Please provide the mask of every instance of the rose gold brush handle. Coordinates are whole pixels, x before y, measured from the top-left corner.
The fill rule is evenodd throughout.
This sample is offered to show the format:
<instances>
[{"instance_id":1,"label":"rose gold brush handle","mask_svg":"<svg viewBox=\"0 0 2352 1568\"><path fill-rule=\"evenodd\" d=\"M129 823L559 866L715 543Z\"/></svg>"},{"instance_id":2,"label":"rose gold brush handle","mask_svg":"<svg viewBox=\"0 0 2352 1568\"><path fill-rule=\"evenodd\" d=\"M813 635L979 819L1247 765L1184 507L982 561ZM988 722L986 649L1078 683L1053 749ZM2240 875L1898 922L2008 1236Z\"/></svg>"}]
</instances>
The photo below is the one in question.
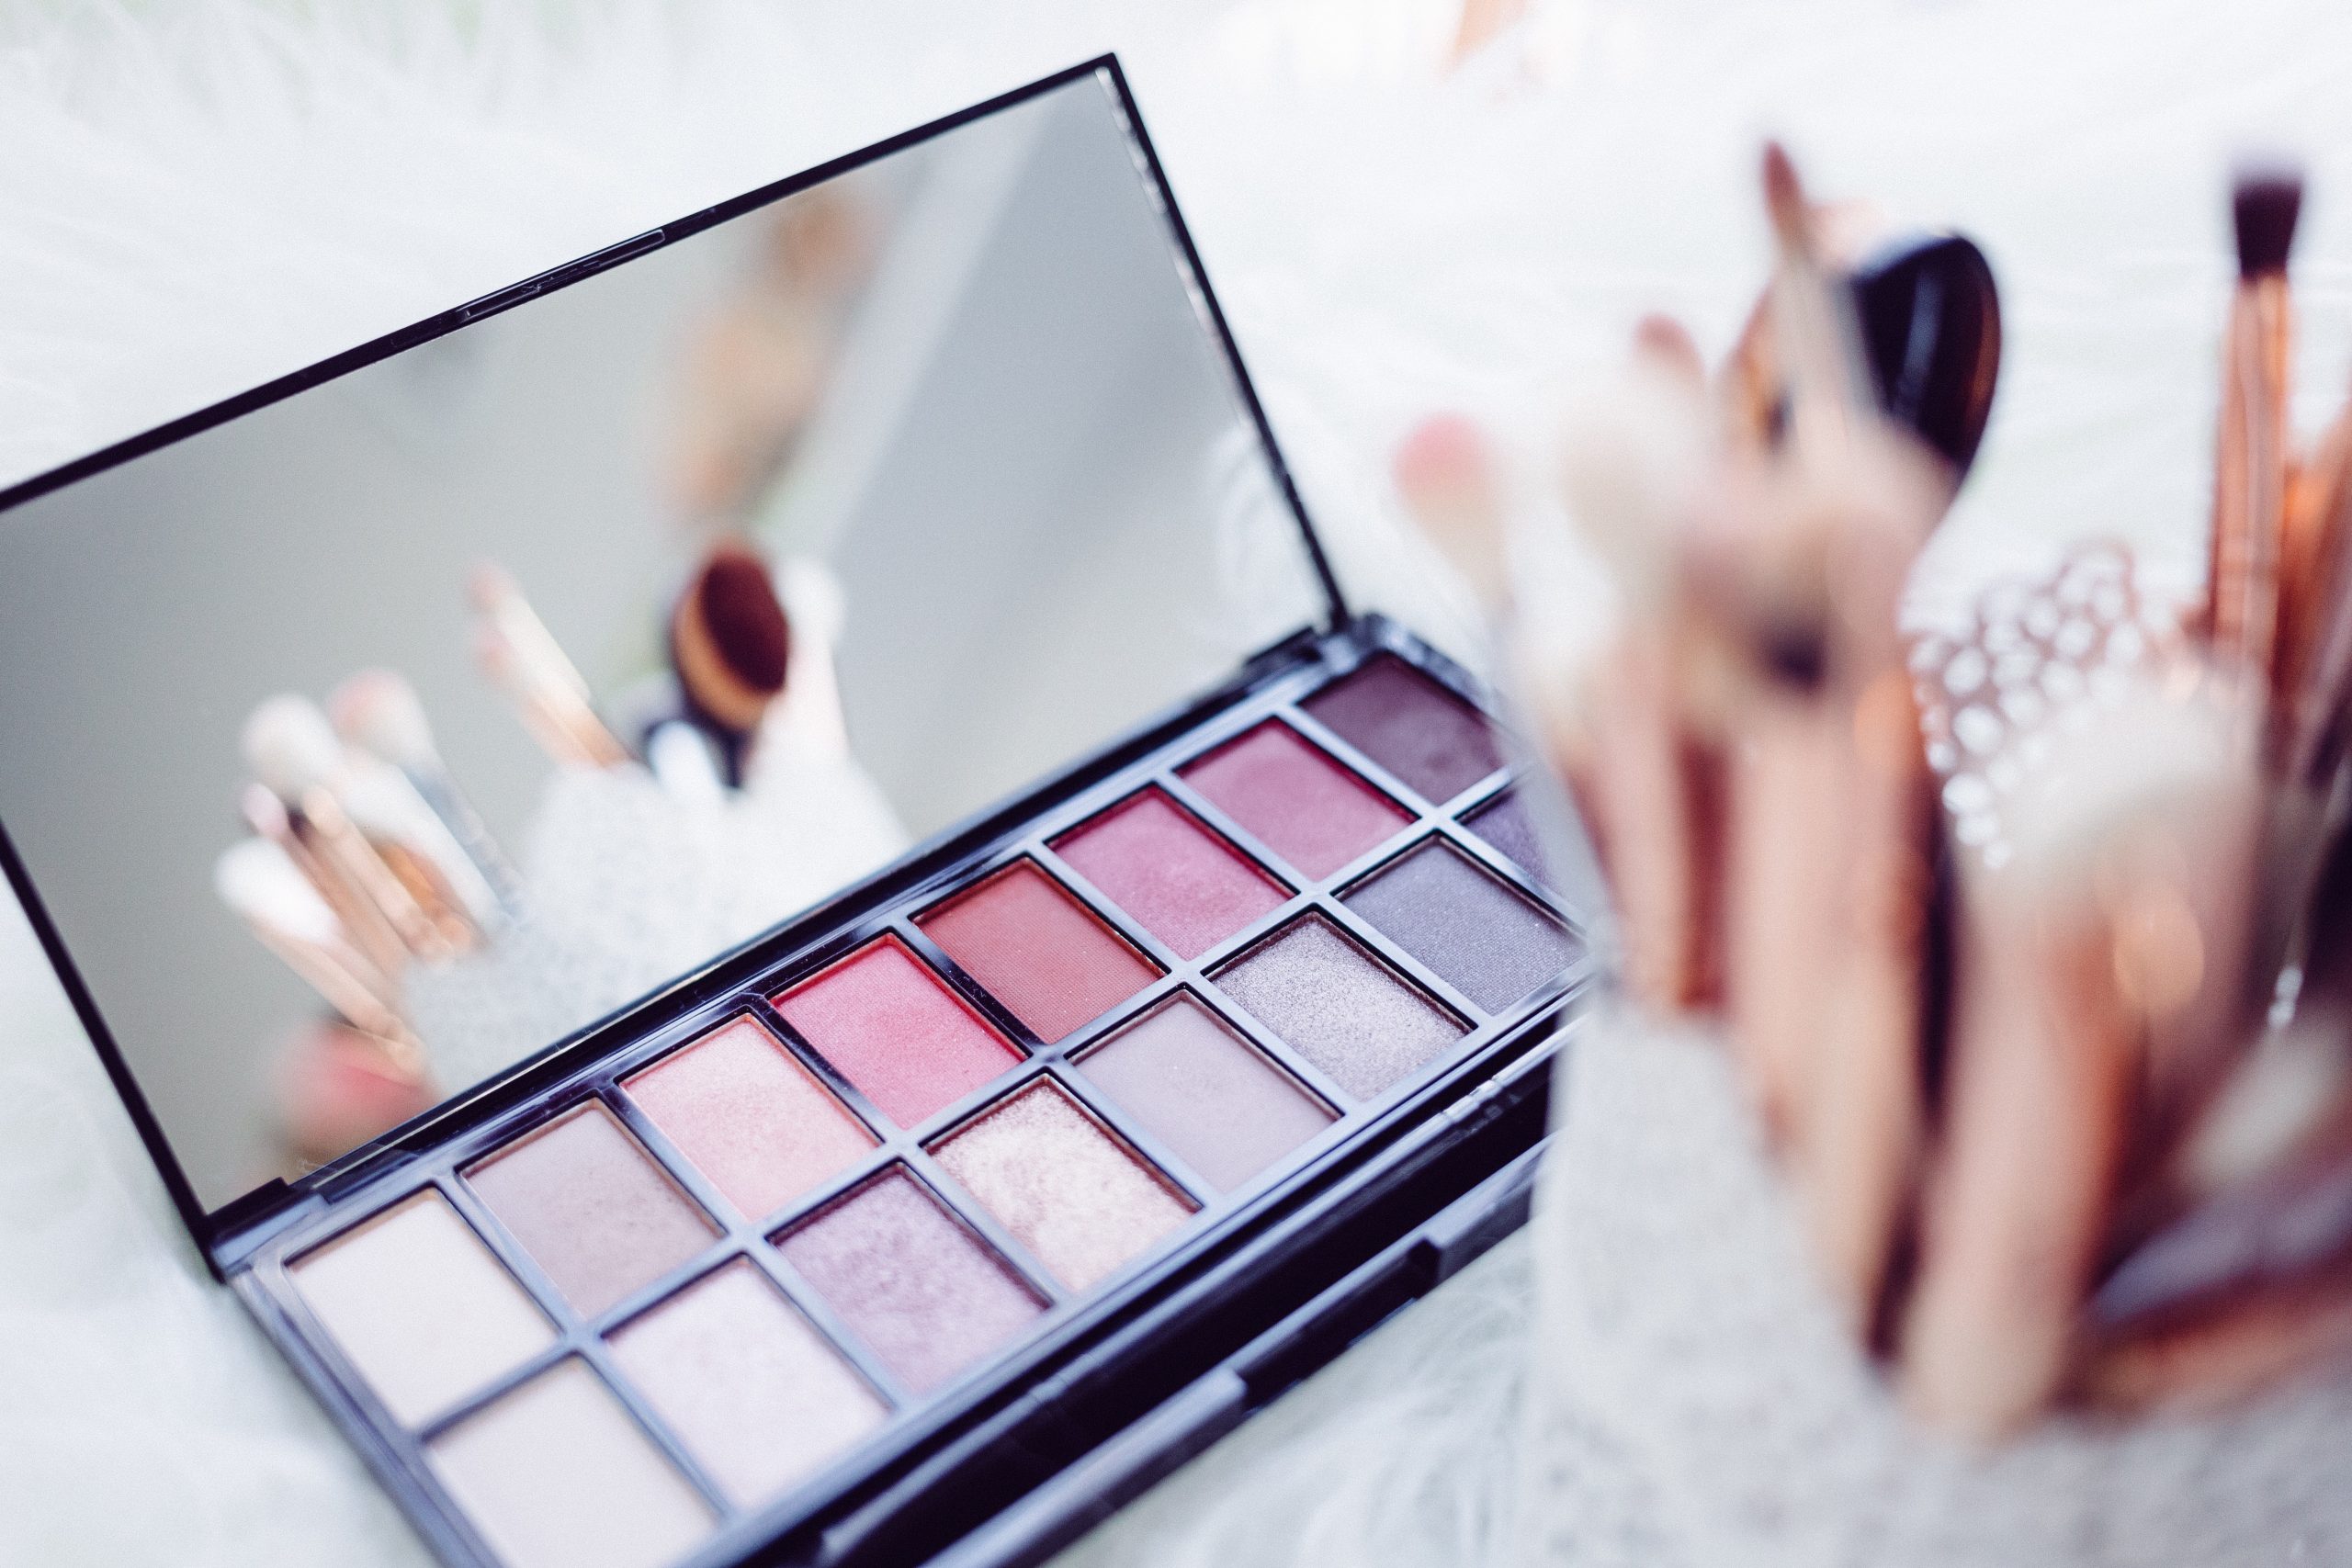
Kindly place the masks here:
<instances>
[{"instance_id":1,"label":"rose gold brush handle","mask_svg":"<svg viewBox=\"0 0 2352 1568\"><path fill-rule=\"evenodd\" d=\"M511 696L533 738L559 762L596 767L618 766L631 760L631 754L594 711L588 684L506 572L487 563L475 571L469 588L479 617L474 649L486 673Z\"/></svg>"}]
</instances>

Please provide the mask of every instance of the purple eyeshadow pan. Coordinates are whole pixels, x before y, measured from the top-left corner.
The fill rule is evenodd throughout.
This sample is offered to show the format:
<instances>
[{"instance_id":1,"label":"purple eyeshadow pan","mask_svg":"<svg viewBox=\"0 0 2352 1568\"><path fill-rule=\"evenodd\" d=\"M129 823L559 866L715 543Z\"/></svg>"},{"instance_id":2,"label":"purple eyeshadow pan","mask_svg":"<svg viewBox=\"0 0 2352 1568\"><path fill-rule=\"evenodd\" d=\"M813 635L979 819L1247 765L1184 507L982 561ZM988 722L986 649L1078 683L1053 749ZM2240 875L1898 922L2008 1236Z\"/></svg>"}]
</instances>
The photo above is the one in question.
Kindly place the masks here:
<instances>
[{"instance_id":1,"label":"purple eyeshadow pan","mask_svg":"<svg viewBox=\"0 0 2352 1568\"><path fill-rule=\"evenodd\" d=\"M1489 1013L1504 1010L1563 971L1576 949L1564 927L1450 845L1433 839L1407 853L1342 896L1347 907Z\"/></svg>"},{"instance_id":2,"label":"purple eyeshadow pan","mask_svg":"<svg viewBox=\"0 0 2352 1568\"><path fill-rule=\"evenodd\" d=\"M899 1379L918 1394L937 1388L1015 1337L1045 1306L997 1255L944 1210L903 1168L894 1168L775 1239L784 1258Z\"/></svg>"},{"instance_id":3,"label":"purple eyeshadow pan","mask_svg":"<svg viewBox=\"0 0 2352 1568\"><path fill-rule=\"evenodd\" d=\"M1520 795L1512 790L1475 809L1463 818L1464 825L1522 870L1547 886L1552 886L1542 845L1534 825Z\"/></svg>"},{"instance_id":4,"label":"purple eyeshadow pan","mask_svg":"<svg viewBox=\"0 0 2352 1568\"><path fill-rule=\"evenodd\" d=\"M1397 658L1384 653L1301 704L1309 715L1432 803L1445 801L1495 772L1502 763L1492 729L1484 716Z\"/></svg>"},{"instance_id":5,"label":"purple eyeshadow pan","mask_svg":"<svg viewBox=\"0 0 2352 1568\"><path fill-rule=\"evenodd\" d=\"M1216 974L1216 984L1251 1015L1351 1096L1369 1100L1442 1053L1466 1032L1461 1023L1328 920L1311 914L1282 928Z\"/></svg>"}]
</instances>

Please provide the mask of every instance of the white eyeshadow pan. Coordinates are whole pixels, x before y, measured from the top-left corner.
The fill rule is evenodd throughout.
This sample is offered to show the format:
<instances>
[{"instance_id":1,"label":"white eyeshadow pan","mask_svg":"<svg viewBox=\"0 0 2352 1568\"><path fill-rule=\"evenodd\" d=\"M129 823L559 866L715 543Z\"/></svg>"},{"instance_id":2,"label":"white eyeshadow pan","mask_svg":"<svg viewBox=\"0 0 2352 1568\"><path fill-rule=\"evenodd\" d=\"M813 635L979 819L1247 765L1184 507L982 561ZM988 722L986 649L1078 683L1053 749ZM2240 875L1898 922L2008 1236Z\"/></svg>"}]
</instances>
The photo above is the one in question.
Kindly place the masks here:
<instances>
[{"instance_id":1,"label":"white eyeshadow pan","mask_svg":"<svg viewBox=\"0 0 2352 1568\"><path fill-rule=\"evenodd\" d=\"M288 1271L306 1303L391 1414L402 1425L414 1427L553 1343L554 1331L545 1316L439 1191L428 1190L352 1228L290 1265Z\"/></svg>"},{"instance_id":2,"label":"white eyeshadow pan","mask_svg":"<svg viewBox=\"0 0 2352 1568\"><path fill-rule=\"evenodd\" d=\"M442 1434L427 1446L433 1468L505 1568L656 1568L677 1558L707 1536L714 1521L702 1497L656 1448L583 1361L569 1357Z\"/></svg>"},{"instance_id":3,"label":"white eyeshadow pan","mask_svg":"<svg viewBox=\"0 0 2352 1568\"><path fill-rule=\"evenodd\" d=\"M765 1277L739 1258L617 1330L610 1341L621 1369L733 1502L742 1506L758 1505L814 1471L881 1424L887 1411L876 1395Z\"/></svg>"}]
</instances>

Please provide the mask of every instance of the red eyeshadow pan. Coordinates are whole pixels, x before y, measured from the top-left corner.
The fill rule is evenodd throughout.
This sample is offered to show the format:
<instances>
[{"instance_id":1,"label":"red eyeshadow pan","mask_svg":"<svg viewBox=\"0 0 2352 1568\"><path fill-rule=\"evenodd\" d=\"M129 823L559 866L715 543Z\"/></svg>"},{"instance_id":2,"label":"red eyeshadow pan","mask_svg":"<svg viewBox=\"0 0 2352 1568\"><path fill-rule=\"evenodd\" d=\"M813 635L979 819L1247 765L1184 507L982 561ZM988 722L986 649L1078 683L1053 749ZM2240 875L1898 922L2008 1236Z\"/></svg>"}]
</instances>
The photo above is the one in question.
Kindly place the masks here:
<instances>
[{"instance_id":1,"label":"red eyeshadow pan","mask_svg":"<svg viewBox=\"0 0 2352 1568\"><path fill-rule=\"evenodd\" d=\"M1182 957L1192 959L1287 900L1287 891L1159 790L1151 788L1114 807L1053 843L1057 854Z\"/></svg>"},{"instance_id":2,"label":"red eyeshadow pan","mask_svg":"<svg viewBox=\"0 0 2352 1568\"><path fill-rule=\"evenodd\" d=\"M899 1126L912 1126L1010 1068L1021 1059L1017 1050L955 994L899 942L887 937L872 942L775 999L776 1008L796 1031Z\"/></svg>"},{"instance_id":3,"label":"red eyeshadow pan","mask_svg":"<svg viewBox=\"0 0 2352 1568\"><path fill-rule=\"evenodd\" d=\"M1269 720L1182 770L1186 782L1308 877L1325 877L1402 830L1411 818L1374 788L1286 725Z\"/></svg>"},{"instance_id":4,"label":"red eyeshadow pan","mask_svg":"<svg viewBox=\"0 0 2352 1568\"><path fill-rule=\"evenodd\" d=\"M1036 865L1023 859L916 919L918 924L956 964L1002 1003L1043 1042L1054 1043L1152 983L1159 971Z\"/></svg>"}]
</instances>

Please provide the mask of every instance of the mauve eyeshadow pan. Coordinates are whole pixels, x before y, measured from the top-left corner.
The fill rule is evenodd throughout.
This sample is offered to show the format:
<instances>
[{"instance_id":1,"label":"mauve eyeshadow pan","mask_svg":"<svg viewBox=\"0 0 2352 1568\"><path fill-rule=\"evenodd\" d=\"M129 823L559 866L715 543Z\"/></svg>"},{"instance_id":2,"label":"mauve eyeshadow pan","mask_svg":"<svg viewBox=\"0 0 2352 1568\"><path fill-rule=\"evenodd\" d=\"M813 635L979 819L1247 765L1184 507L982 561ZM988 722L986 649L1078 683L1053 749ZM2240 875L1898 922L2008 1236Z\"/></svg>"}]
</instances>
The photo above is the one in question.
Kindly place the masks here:
<instances>
[{"instance_id":1,"label":"mauve eyeshadow pan","mask_svg":"<svg viewBox=\"0 0 2352 1568\"><path fill-rule=\"evenodd\" d=\"M1559 974L1575 953L1571 937L1556 921L1448 844L1434 840L1407 853L1343 896L1347 907L1489 1013L1503 1011Z\"/></svg>"},{"instance_id":2,"label":"mauve eyeshadow pan","mask_svg":"<svg viewBox=\"0 0 2352 1568\"><path fill-rule=\"evenodd\" d=\"M1046 1043L1057 1042L1158 979L1159 970L1032 862L1023 859L916 918L919 927L958 965Z\"/></svg>"},{"instance_id":3,"label":"mauve eyeshadow pan","mask_svg":"<svg viewBox=\"0 0 2352 1568\"><path fill-rule=\"evenodd\" d=\"M1057 1280L1075 1290L1087 1290L1184 1224L1192 1210L1151 1167L1104 1131L1067 1092L1049 1079L1041 1079L990 1108L931 1149L939 1165L1001 1223Z\"/></svg>"},{"instance_id":4,"label":"mauve eyeshadow pan","mask_svg":"<svg viewBox=\"0 0 2352 1568\"><path fill-rule=\"evenodd\" d=\"M1370 1099L1448 1049L1466 1032L1457 1021L1323 918L1310 915L1281 929L1215 975L1216 983L1242 1008L1352 1096Z\"/></svg>"},{"instance_id":5,"label":"mauve eyeshadow pan","mask_svg":"<svg viewBox=\"0 0 2352 1568\"><path fill-rule=\"evenodd\" d=\"M758 1020L743 1016L690 1044L626 1081L628 1095L740 1212L757 1219L852 1165L875 1146L875 1137Z\"/></svg>"},{"instance_id":6,"label":"mauve eyeshadow pan","mask_svg":"<svg viewBox=\"0 0 2352 1568\"><path fill-rule=\"evenodd\" d=\"M1380 654L1340 681L1308 698L1301 705L1318 721L1427 799L1441 803L1493 773L1502 762L1486 717L1396 657Z\"/></svg>"},{"instance_id":7,"label":"mauve eyeshadow pan","mask_svg":"<svg viewBox=\"0 0 2352 1568\"><path fill-rule=\"evenodd\" d=\"M1191 960L1287 900L1287 891L1159 790L1150 788L1107 810L1054 842L1054 850L1071 866L1179 955Z\"/></svg>"},{"instance_id":8,"label":"mauve eyeshadow pan","mask_svg":"<svg viewBox=\"0 0 2352 1568\"><path fill-rule=\"evenodd\" d=\"M716 1235L709 1223L601 1103L592 1103L508 1145L465 1173L468 1182L580 1314L594 1317L703 1249Z\"/></svg>"},{"instance_id":9,"label":"mauve eyeshadow pan","mask_svg":"<svg viewBox=\"0 0 2352 1568\"><path fill-rule=\"evenodd\" d=\"M1399 832L1411 818L1378 791L1287 725L1270 719L1182 769L1186 783L1310 879L1327 876Z\"/></svg>"},{"instance_id":10,"label":"mauve eyeshadow pan","mask_svg":"<svg viewBox=\"0 0 2352 1568\"><path fill-rule=\"evenodd\" d=\"M1219 1191L1232 1191L1326 1129L1336 1115L1230 1027L1190 996L1179 996L1089 1050L1076 1066L1106 1096Z\"/></svg>"},{"instance_id":11,"label":"mauve eyeshadow pan","mask_svg":"<svg viewBox=\"0 0 2352 1568\"><path fill-rule=\"evenodd\" d=\"M912 1126L1013 1066L1022 1059L1015 1048L898 941L887 937L866 945L775 999L775 1005L795 1030L899 1126Z\"/></svg>"},{"instance_id":12,"label":"mauve eyeshadow pan","mask_svg":"<svg viewBox=\"0 0 2352 1568\"><path fill-rule=\"evenodd\" d=\"M919 1393L936 1388L1015 1337L1045 1307L1004 1263L901 1168L893 1168L775 1239L786 1261L908 1388Z\"/></svg>"}]
</instances>

